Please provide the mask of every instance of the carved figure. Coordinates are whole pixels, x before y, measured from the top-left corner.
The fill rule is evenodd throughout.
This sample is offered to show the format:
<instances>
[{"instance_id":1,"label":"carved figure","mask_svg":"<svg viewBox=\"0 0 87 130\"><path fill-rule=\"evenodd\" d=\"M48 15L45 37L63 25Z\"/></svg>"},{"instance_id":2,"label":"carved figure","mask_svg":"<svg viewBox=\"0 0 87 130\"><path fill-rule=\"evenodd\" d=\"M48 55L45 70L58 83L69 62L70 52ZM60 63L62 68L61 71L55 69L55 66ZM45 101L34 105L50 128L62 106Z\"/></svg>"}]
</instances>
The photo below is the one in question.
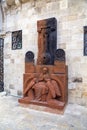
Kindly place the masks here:
<instances>
[{"instance_id":1,"label":"carved figure","mask_svg":"<svg viewBox=\"0 0 87 130\"><path fill-rule=\"evenodd\" d=\"M32 98L32 100L47 101L50 99L55 99L56 97L60 97L61 95L61 93L58 85L56 81L50 78L49 74L48 73L48 69L47 68L43 68L42 72L38 78L33 78L29 84L28 85L24 92L25 95L27 92L27 95L31 101Z\"/></svg>"},{"instance_id":2,"label":"carved figure","mask_svg":"<svg viewBox=\"0 0 87 130\"><path fill-rule=\"evenodd\" d=\"M44 64L49 65L53 65L54 63L54 55L56 50L57 36L57 27L56 29L57 25L57 22L55 18L49 18L51 19L41 20L37 22L38 31L37 29L38 33L38 55L37 64L41 64L40 65ZM47 60L44 62L45 59L49 59Z\"/></svg>"}]
</instances>

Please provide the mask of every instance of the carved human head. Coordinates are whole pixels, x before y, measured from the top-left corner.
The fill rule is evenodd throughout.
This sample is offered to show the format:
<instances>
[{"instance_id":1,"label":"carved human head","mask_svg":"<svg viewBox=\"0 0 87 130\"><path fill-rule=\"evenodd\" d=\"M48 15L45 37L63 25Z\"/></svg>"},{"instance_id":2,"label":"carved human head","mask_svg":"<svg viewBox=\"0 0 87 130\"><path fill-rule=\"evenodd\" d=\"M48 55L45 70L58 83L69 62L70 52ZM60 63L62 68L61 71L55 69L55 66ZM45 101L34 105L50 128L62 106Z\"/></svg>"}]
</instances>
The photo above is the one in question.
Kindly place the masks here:
<instances>
[{"instance_id":1,"label":"carved human head","mask_svg":"<svg viewBox=\"0 0 87 130\"><path fill-rule=\"evenodd\" d=\"M45 74L48 72L48 68L44 67L42 71L44 75Z\"/></svg>"}]
</instances>

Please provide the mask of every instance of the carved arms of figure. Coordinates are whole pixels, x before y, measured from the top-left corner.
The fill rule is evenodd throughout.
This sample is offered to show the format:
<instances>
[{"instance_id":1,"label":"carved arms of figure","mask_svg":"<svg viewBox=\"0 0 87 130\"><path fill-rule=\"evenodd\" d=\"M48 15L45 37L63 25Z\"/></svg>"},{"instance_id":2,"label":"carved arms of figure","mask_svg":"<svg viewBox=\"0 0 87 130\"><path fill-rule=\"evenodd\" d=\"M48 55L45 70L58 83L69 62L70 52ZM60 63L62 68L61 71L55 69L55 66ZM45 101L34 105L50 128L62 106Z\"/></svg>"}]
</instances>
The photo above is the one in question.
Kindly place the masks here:
<instances>
[{"instance_id":1,"label":"carved arms of figure","mask_svg":"<svg viewBox=\"0 0 87 130\"><path fill-rule=\"evenodd\" d=\"M58 85L56 81L55 80L51 80L49 78L46 84L49 89L49 90L51 94L52 98L56 98L56 96L61 96L61 93Z\"/></svg>"},{"instance_id":2,"label":"carved arms of figure","mask_svg":"<svg viewBox=\"0 0 87 130\"><path fill-rule=\"evenodd\" d=\"M33 84L34 86L36 82L36 78L35 78L33 79L32 79L24 91L24 96L33 86Z\"/></svg>"}]
</instances>

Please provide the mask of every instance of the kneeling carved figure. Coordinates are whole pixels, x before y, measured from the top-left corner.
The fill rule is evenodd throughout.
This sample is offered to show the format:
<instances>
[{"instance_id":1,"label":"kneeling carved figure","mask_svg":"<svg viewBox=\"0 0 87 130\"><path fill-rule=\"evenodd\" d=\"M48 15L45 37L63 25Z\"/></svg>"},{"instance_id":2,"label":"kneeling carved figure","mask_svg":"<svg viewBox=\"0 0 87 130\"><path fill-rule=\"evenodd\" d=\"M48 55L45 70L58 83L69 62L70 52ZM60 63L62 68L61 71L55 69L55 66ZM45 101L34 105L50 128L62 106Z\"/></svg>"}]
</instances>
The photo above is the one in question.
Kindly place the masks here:
<instances>
[{"instance_id":1,"label":"kneeling carved figure","mask_svg":"<svg viewBox=\"0 0 87 130\"><path fill-rule=\"evenodd\" d=\"M51 79L48 73L48 69L47 68L43 68L43 73L37 78L33 78L29 84L28 85L24 92L24 95L26 92L29 98L30 96L30 101L32 99L33 100L44 101L48 101L50 99L55 99L58 95L58 97L61 96L61 93L58 85L56 81Z\"/></svg>"},{"instance_id":2,"label":"kneeling carved figure","mask_svg":"<svg viewBox=\"0 0 87 130\"><path fill-rule=\"evenodd\" d=\"M44 67L41 74L37 77L32 78L30 82L30 79L29 82L27 86L26 87L25 92L24 90L24 95L26 95L24 99L24 100L27 99L27 103L33 103L37 102L35 103L40 102L42 105L44 101L45 106L47 103L47 107L48 106L57 108L65 106L64 105L64 103L60 101L58 101L58 98L61 97L61 93L60 88L56 80L52 79L51 78L51 77L48 71L48 68Z\"/></svg>"}]
</instances>

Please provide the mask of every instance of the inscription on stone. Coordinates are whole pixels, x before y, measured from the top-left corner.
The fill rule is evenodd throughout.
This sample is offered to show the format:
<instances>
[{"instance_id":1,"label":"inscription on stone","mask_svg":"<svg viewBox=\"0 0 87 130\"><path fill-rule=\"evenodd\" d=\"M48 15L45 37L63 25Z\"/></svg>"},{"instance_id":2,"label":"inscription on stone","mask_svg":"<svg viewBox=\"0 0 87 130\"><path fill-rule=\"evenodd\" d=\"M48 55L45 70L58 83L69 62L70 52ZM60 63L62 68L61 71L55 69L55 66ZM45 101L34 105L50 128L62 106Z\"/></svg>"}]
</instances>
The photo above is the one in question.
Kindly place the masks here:
<instances>
[{"instance_id":1,"label":"inscription on stone","mask_svg":"<svg viewBox=\"0 0 87 130\"><path fill-rule=\"evenodd\" d=\"M22 47L22 30L18 30L20 31L16 31L12 32L12 50L21 49Z\"/></svg>"}]
</instances>

